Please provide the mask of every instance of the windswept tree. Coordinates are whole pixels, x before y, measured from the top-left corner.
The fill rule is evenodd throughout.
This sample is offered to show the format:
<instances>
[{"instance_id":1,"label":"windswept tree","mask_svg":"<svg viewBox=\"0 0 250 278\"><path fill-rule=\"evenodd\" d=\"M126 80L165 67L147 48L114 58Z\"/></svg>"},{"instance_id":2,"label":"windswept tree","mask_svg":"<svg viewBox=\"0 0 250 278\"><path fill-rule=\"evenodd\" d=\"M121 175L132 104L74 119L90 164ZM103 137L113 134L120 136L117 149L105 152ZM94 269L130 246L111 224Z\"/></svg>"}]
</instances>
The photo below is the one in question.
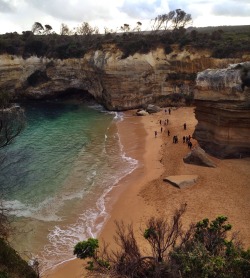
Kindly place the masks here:
<instances>
[{"instance_id":1,"label":"windswept tree","mask_svg":"<svg viewBox=\"0 0 250 278\"><path fill-rule=\"evenodd\" d=\"M184 28L193 21L192 20L191 14L188 14L184 11L180 9L176 9L176 10L170 12L166 14L159 15L152 20L152 30L156 31L159 30L169 30L173 29L174 30L181 28Z\"/></svg>"},{"instance_id":2,"label":"windswept tree","mask_svg":"<svg viewBox=\"0 0 250 278\"><path fill-rule=\"evenodd\" d=\"M188 14L184 11L180 9L176 9L175 11L175 15L172 20L173 25L173 29L185 28L186 26L192 22L192 19L191 14Z\"/></svg>"},{"instance_id":3,"label":"windswept tree","mask_svg":"<svg viewBox=\"0 0 250 278\"><path fill-rule=\"evenodd\" d=\"M99 32L99 31L98 27L92 27L88 22L84 22L79 26L77 27L76 32L79 35L87 35L98 34Z\"/></svg>"},{"instance_id":4,"label":"windswept tree","mask_svg":"<svg viewBox=\"0 0 250 278\"><path fill-rule=\"evenodd\" d=\"M159 15L152 20L152 30L156 31L159 30L166 30L170 28L172 19L174 18L175 12L176 11L170 11L169 13L165 14Z\"/></svg>"},{"instance_id":5,"label":"windswept tree","mask_svg":"<svg viewBox=\"0 0 250 278\"><path fill-rule=\"evenodd\" d=\"M13 106L10 105L10 98L8 94L3 92L0 92L0 149L10 144L14 139L14 138L18 136L23 129L25 124L24 110L19 107Z\"/></svg>"},{"instance_id":6,"label":"windswept tree","mask_svg":"<svg viewBox=\"0 0 250 278\"><path fill-rule=\"evenodd\" d=\"M41 34L41 33L44 29L43 25L41 23L37 22L35 22L32 27L32 32L35 34Z\"/></svg>"},{"instance_id":7,"label":"windswept tree","mask_svg":"<svg viewBox=\"0 0 250 278\"><path fill-rule=\"evenodd\" d=\"M135 31L140 32L141 30L142 23L138 21L136 24L137 24L135 28L132 30Z\"/></svg>"},{"instance_id":8,"label":"windswept tree","mask_svg":"<svg viewBox=\"0 0 250 278\"><path fill-rule=\"evenodd\" d=\"M124 32L129 32L130 30L130 25L125 23L124 25L120 27L120 30Z\"/></svg>"},{"instance_id":9,"label":"windswept tree","mask_svg":"<svg viewBox=\"0 0 250 278\"><path fill-rule=\"evenodd\" d=\"M66 24L62 23L61 26L60 31L60 35L71 35L72 32L71 32L69 28Z\"/></svg>"},{"instance_id":10,"label":"windswept tree","mask_svg":"<svg viewBox=\"0 0 250 278\"><path fill-rule=\"evenodd\" d=\"M47 35L48 33L49 35L52 29L53 29L50 25L46 24L45 27L44 33Z\"/></svg>"}]
</instances>

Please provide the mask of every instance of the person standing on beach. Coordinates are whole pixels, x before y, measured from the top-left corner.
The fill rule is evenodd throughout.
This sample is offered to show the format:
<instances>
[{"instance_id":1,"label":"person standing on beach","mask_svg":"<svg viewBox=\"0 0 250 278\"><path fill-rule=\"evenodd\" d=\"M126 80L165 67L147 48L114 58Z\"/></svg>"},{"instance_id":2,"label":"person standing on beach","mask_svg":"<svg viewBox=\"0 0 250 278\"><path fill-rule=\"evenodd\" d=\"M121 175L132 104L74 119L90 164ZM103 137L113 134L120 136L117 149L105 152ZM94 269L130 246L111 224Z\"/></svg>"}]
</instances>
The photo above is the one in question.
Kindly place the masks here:
<instances>
[{"instance_id":1,"label":"person standing on beach","mask_svg":"<svg viewBox=\"0 0 250 278\"><path fill-rule=\"evenodd\" d=\"M155 135L155 139L157 136L157 131L155 131L154 133Z\"/></svg>"},{"instance_id":2,"label":"person standing on beach","mask_svg":"<svg viewBox=\"0 0 250 278\"><path fill-rule=\"evenodd\" d=\"M184 130L186 130L186 123L184 123Z\"/></svg>"},{"instance_id":3,"label":"person standing on beach","mask_svg":"<svg viewBox=\"0 0 250 278\"><path fill-rule=\"evenodd\" d=\"M171 113L171 109L169 107L168 112L169 110L169 116Z\"/></svg>"},{"instance_id":4,"label":"person standing on beach","mask_svg":"<svg viewBox=\"0 0 250 278\"><path fill-rule=\"evenodd\" d=\"M163 127L161 127L161 134L163 130Z\"/></svg>"},{"instance_id":5,"label":"person standing on beach","mask_svg":"<svg viewBox=\"0 0 250 278\"><path fill-rule=\"evenodd\" d=\"M189 140L188 145L189 149L192 149L192 142L190 141Z\"/></svg>"},{"instance_id":6,"label":"person standing on beach","mask_svg":"<svg viewBox=\"0 0 250 278\"><path fill-rule=\"evenodd\" d=\"M170 136L170 131L168 129L167 134L168 132L168 136Z\"/></svg>"}]
</instances>

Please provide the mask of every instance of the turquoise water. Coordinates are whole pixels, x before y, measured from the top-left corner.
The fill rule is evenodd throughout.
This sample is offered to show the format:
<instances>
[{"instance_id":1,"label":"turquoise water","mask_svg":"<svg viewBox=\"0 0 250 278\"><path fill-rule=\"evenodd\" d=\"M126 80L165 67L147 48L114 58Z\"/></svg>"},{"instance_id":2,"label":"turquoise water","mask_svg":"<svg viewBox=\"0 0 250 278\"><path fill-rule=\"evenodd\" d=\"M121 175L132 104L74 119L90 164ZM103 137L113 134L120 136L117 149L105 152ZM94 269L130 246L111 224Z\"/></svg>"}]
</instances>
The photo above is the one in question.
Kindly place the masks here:
<instances>
[{"instance_id":1,"label":"turquoise water","mask_svg":"<svg viewBox=\"0 0 250 278\"><path fill-rule=\"evenodd\" d=\"M0 151L0 155L2 162L0 166L0 182L1 190L4 194L5 205L13 210L12 212L26 233L14 237L15 246L21 251L27 251L39 259L43 271L65 260L72 258L72 251L75 243L91 236L96 236L100 230L107 217L105 202L106 195L119 180L136 168L137 161L126 156L121 145L116 127L116 121L122 120L122 114L115 113L111 114L106 112L99 106L92 106L50 102L24 104L27 121L26 128L11 145Z\"/></svg>"}]
</instances>

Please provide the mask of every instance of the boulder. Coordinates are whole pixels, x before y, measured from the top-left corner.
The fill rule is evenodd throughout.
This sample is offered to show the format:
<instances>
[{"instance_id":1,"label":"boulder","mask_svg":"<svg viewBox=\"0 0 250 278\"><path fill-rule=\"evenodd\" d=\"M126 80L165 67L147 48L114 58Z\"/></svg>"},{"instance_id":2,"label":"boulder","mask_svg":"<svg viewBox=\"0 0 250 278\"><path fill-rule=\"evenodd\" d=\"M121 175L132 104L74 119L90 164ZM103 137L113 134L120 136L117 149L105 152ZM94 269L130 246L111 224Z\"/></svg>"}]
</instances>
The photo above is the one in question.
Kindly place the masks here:
<instances>
[{"instance_id":1,"label":"boulder","mask_svg":"<svg viewBox=\"0 0 250 278\"><path fill-rule=\"evenodd\" d=\"M155 105L149 104L146 109L147 112L151 114L154 113L160 112L161 110L161 108L160 107Z\"/></svg>"},{"instance_id":2,"label":"boulder","mask_svg":"<svg viewBox=\"0 0 250 278\"><path fill-rule=\"evenodd\" d=\"M216 165L213 161L209 159L204 150L198 146L194 148L193 148L191 152L186 155L183 159L184 162L188 164L192 164L202 166L211 167L215 168L216 166Z\"/></svg>"},{"instance_id":3,"label":"boulder","mask_svg":"<svg viewBox=\"0 0 250 278\"><path fill-rule=\"evenodd\" d=\"M174 176L168 176L168 177L163 179L163 181L169 182L171 184L181 189L188 186L191 186L196 183L197 179L198 179L198 175L178 175Z\"/></svg>"},{"instance_id":4,"label":"boulder","mask_svg":"<svg viewBox=\"0 0 250 278\"><path fill-rule=\"evenodd\" d=\"M137 116L145 116L150 114L146 111L144 110L138 110L136 113Z\"/></svg>"}]
</instances>

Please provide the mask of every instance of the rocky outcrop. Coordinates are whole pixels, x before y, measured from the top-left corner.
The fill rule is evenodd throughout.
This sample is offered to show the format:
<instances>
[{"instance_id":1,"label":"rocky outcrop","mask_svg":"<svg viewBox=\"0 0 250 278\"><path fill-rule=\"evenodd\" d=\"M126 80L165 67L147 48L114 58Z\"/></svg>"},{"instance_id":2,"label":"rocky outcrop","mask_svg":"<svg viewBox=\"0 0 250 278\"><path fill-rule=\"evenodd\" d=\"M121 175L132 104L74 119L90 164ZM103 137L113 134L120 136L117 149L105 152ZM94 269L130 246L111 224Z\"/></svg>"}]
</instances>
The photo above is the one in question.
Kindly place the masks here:
<instances>
[{"instance_id":1,"label":"rocky outcrop","mask_svg":"<svg viewBox=\"0 0 250 278\"><path fill-rule=\"evenodd\" d=\"M193 136L199 143L202 148L207 152L219 158L238 158L250 156L250 69L250 62L234 64L225 69L208 69L197 74L197 91L195 95L196 103L195 115L198 122Z\"/></svg>"},{"instance_id":2,"label":"rocky outcrop","mask_svg":"<svg viewBox=\"0 0 250 278\"><path fill-rule=\"evenodd\" d=\"M82 58L64 60L33 57L26 59L9 55L0 55L0 90L5 90L12 93L18 98L27 98L38 99L58 96L66 91L80 90L84 94L90 94L107 108L111 110L123 110L141 107L142 105L152 103L157 103L159 99L175 92L183 92L188 93L195 82L196 73L209 67L220 68L231 62L240 62L248 57L244 57L237 59L219 59L211 58L209 51L205 50L196 51L188 48L180 50L177 46L172 46L173 51L169 54L165 54L164 49L160 48L153 50L147 54L135 54L122 60L123 53L113 45L103 45L103 49L89 52Z\"/></svg>"},{"instance_id":3,"label":"rocky outcrop","mask_svg":"<svg viewBox=\"0 0 250 278\"><path fill-rule=\"evenodd\" d=\"M143 109L141 109L137 111L136 114L138 116L145 116L149 115L149 113Z\"/></svg>"},{"instance_id":4,"label":"rocky outcrop","mask_svg":"<svg viewBox=\"0 0 250 278\"><path fill-rule=\"evenodd\" d=\"M183 161L188 164L192 164L200 166L211 167L215 168L216 166L216 164L212 161L209 159L204 150L197 146L189 153L183 158Z\"/></svg>"},{"instance_id":5,"label":"rocky outcrop","mask_svg":"<svg viewBox=\"0 0 250 278\"><path fill-rule=\"evenodd\" d=\"M198 175L178 175L174 176L168 176L168 177L163 179L163 181L165 181L179 188L180 189L185 188L185 187L194 185L197 181L198 177Z\"/></svg>"}]
</instances>

